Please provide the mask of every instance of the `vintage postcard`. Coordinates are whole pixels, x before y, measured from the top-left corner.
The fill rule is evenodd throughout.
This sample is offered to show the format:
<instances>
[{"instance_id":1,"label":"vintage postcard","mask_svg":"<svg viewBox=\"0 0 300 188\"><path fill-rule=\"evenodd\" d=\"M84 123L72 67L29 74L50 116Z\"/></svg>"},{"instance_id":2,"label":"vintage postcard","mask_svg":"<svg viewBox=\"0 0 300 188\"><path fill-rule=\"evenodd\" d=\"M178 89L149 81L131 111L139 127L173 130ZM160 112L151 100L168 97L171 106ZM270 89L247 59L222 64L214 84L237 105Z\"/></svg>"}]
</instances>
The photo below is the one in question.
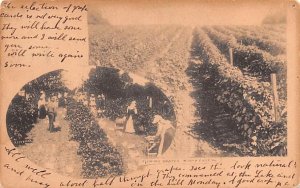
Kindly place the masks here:
<instances>
[{"instance_id":1,"label":"vintage postcard","mask_svg":"<svg viewBox=\"0 0 300 188\"><path fill-rule=\"evenodd\" d=\"M299 93L299 35L300 5L295 1L276 0L252 1L161 0L69 1L38 1L6 0L1 3L0 18L1 33L0 102L1 138L0 165L0 187L7 188L41 188L84 187L88 188L113 187L185 187L240 188L260 187L265 188L291 188L300 186L299 165Z\"/></svg>"}]
</instances>

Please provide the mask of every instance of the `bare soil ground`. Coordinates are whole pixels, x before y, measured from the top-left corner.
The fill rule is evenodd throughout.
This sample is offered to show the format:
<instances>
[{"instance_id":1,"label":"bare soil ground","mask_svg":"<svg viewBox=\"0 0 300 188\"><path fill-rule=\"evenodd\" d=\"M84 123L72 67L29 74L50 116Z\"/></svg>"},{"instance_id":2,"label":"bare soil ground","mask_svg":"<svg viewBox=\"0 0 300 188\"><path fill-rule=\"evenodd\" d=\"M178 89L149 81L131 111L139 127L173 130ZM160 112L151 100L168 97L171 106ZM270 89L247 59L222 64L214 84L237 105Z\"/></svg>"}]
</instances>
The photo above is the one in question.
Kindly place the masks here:
<instances>
[{"instance_id":1,"label":"bare soil ground","mask_svg":"<svg viewBox=\"0 0 300 188\"><path fill-rule=\"evenodd\" d=\"M64 119L65 112L63 108L59 108L56 119L57 129L61 129L51 133L47 130L49 125L47 119L40 120L34 127L29 134L29 139L33 139L33 142L19 147L18 148L24 155L34 163L40 166L55 172L68 176L80 178L81 176L81 166L82 162L79 154L77 156L78 142L69 140L69 122Z\"/></svg>"},{"instance_id":2,"label":"bare soil ground","mask_svg":"<svg viewBox=\"0 0 300 188\"><path fill-rule=\"evenodd\" d=\"M115 122L111 121L107 119L98 119L99 124L104 131L106 133L110 143L116 147L121 154L122 156L123 161L125 165L124 168L125 172L129 173L134 171L141 167L141 159L146 157L145 148L146 150L147 143L144 137L139 136L134 134L127 133L120 130L116 130L115 127Z\"/></svg>"}]
</instances>

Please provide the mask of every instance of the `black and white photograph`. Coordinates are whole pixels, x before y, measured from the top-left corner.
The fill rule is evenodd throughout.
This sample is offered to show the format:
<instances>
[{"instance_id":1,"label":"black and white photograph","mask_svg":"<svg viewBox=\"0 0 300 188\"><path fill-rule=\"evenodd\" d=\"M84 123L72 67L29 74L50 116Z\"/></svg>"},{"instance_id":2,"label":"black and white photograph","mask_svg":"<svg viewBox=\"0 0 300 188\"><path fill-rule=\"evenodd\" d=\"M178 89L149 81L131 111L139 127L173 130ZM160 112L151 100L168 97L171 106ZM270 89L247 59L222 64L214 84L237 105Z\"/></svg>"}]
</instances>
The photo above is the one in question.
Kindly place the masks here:
<instances>
[{"instance_id":1,"label":"black and white photograph","mask_svg":"<svg viewBox=\"0 0 300 188\"><path fill-rule=\"evenodd\" d=\"M241 3L238 10L233 6L222 4L192 2L188 4L182 3L125 3L93 2L88 15L90 52L90 64L118 68L140 75L160 87L173 104L175 113L177 126L174 142L174 148L172 157L212 157L287 156L287 90L286 25L287 14L283 6L279 4L268 9L268 5L264 5L254 8Z\"/></svg>"},{"instance_id":2,"label":"black and white photograph","mask_svg":"<svg viewBox=\"0 0 300 188\"><path fill-rule=\"evenodd\" d=\"M13 144L29 159L41 166L65 175L76 177L95 178L128 173L143 168L142 159L159 157L165 154L170 146L175 135L176 119L172 104L159 88L139 76L112 68L91 67L81 73L77 71L74 76L72 71L59 70L48 73L26 84L14 97L7 112L7 130Z\"/></svg>"},{"instance_id":3,"label":"black and white photograph","mask_svg":"<svg viewBox=\"0 0 300 188\"><path fill-rule=\"evenodd\" d=\"M69 64L62 62L56 67L49 62L51 69L38 69L42 74L29 80L17 90L5 111L6 131L10 141L15 149L7 149L8 153L16 150L32 163L46 170L69 178L90 180L100 178L123 177L125 183L138 181L128 175L135 173L145 172L149 175L152 167L158 168L162 163L173 166L151 174L170 182L176 180L167 180L172 171L181 174L182 178L190 178L190 171L202 173L201 165L210 160L215 163L215 169L207 169L212 175L214 170L232 169L225 165L217 169L217 165L222 165L222 160L245 160L249 158L272 157L279 159L288 157L288 119L287 54L287 15L286 3L279 3L269 8L269 2L258 6L240 1L238 8L236 4L199 1L190 1L190 3L162 1L123 1L89 1L87 8L87 25L88 35L85 39L88 45L88 50L84 49L88 56L86 64L80 61L79 48L75 55L66 55ZM194 165L194 160L198 162L192 170L182 167L188 163ZM72 18L82 23L82 16ZM48 50L49 46L41 46L39 50ZM70 64L71 60L76 60L78 64ZM63 11L68 11L70 7L63 7ZM53 37L63 41L63 37ZM127 174L129 181L125 182Z\"/></svg>"}]
</instances>

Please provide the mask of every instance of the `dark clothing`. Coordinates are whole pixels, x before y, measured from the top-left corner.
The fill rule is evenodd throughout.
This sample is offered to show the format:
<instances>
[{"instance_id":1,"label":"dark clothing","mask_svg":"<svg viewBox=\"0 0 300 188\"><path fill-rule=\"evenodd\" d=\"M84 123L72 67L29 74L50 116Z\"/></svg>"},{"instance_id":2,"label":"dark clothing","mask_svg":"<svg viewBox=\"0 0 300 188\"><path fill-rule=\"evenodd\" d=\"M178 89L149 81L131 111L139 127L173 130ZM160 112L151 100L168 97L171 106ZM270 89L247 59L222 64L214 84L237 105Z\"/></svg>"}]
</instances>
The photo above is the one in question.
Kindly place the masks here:
<instances>
[{"instance_id":1,"label":"dark clothing","mask_svg":"<svg viewBox=\"0 0 300 188\"><path fill-rule=\"evenodd\" d=\"M52 132L54 131L54 126L55 118L57 114L56 113L56 104L55 106L54 102L50 102L48 105L48 110L49 126L49 131Z\"/></svg>"},{"instance_id":2,"label":"dark clothing","mask_svg":"<svg viewBox=\"0 0 300 188\"><path fill-rule=\"evenodd\" d=\"M131 115L134 120L136 114L135 112L135 109L128 109L127 118L128 120Z\"/></svg>"},{"instance_id":3,"label":"dark clothing","mask_svg":"<svg viewBox=\"0 0 300 188\"><path fill-rule=\"evenodd\" d=\"M170 117L170 110L171 108L168 103L164 103L162 107L162 113L163 117L167 118Z\"/></svg>"},{"instance_id":4,"label":"dark clothing","mask_svg":"<svg viewBox=\"0 0 300 188\"><path fill-rule=\"evenodd\" d=\"M49 131L52 132L54 131L54 125L56 114L53 112L48 112L49 124Z\"/></svg>"},{"instance_id":5,"label":"dark clothing","mask_svg":"<svg viewBox=\"0 0 300 188\"><path fill-rule=\"evenodd\" d=\"M164 142L162 152L163 153L168 149L172 142L174 138L175 134L175 129L173 128L169 128L165 131Z\"/></svg>"},{"instance_id":6,"label":"dark clothing","mask_svg":"<svg viewBox=\"0 0 300 188\"><path fill-rule=\"evenodd\" d=\"M59 100L58 106L61 107L65 107L66 103L66 99L63 97L62 96Z\"/></svg>"},{"instance_id":7,"label":"dark clothing","mask_svg":"<svg viewBox=\"0 0 300 188\"><path fill-rule=\"evenodd\" d=\"M39 109L39 119L44 119L45 118L47 114L46 110L45 105L41 105Z\"/></svg>"}]
</instances>

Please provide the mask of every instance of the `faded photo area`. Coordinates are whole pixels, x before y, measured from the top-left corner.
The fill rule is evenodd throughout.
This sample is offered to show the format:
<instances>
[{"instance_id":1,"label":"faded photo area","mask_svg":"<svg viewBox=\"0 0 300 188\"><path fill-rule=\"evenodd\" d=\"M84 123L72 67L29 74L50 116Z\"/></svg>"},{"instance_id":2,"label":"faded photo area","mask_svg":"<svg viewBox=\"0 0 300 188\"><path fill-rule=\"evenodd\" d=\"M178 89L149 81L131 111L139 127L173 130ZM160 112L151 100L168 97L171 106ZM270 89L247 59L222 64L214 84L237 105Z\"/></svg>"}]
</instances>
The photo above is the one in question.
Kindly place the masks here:
<instances>
[{"instance_id":1,"label":"faded photo area","mask_svg":"<svg viewBox=\"0 0 300 188\"><path fill-rule=\"evenodd\" d=\"M174 1L170 2L162 1L144 2L132 1L115 3L104 1L90 3L88 19L89 33L90 65L112 67L134 73L145 78L163 90L173 107L177 124L175 136L168 153L162 156L169 158L202 157L267 156L287 156L287 81L286 34L286 3L278 1L266 1L260 4L256 2L220 2L190 1L186 2ZM144 143L138 141L134 144Z\"/></svg>"},{"instance_id":2,"label":"faded photo area","mask_svg":"<svg viewBox=\"0 0 300 188\"><path fill-rule=\"evenodd\" d=\"M142 159L159 157L167 153L175 134L176 124L176 118L172 104L161 90L144 78L114 68L96 67L88 67L77 70L59 70L48 73L24 85L12 100L8 109L6 118L8 134L12 142L20 152L35 164L63 175L79 178L95 178L126 174L144 168Z\"/></svg>"}]
</instances>

